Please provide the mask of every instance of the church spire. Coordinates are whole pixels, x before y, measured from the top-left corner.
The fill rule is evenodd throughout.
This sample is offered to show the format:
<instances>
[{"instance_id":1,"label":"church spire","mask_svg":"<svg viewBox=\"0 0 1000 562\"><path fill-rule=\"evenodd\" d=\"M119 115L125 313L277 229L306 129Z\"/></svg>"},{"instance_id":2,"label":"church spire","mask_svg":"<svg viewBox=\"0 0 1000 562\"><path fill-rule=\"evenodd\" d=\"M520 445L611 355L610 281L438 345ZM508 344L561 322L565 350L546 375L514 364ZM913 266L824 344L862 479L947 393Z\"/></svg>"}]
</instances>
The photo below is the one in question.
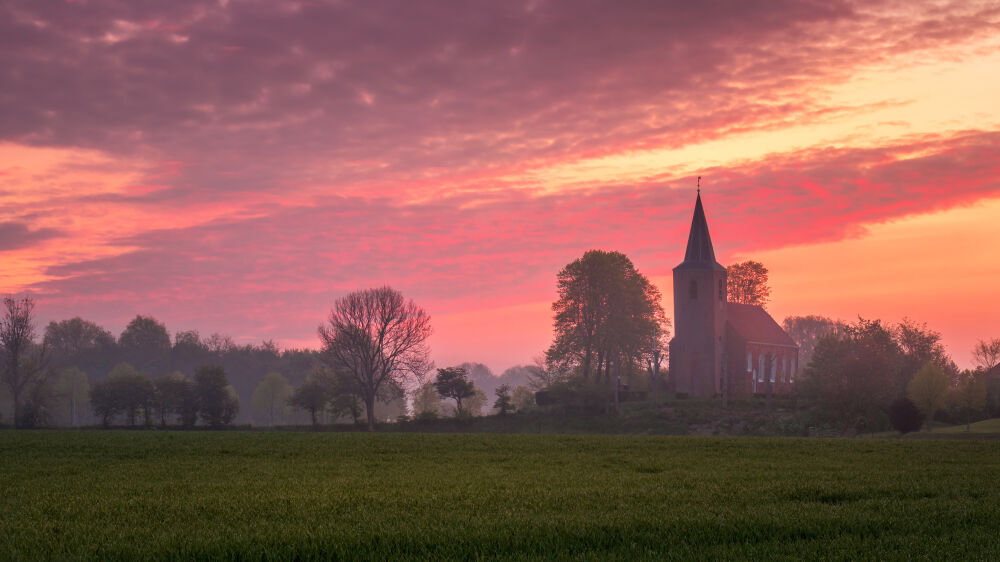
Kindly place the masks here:
<instances>
[{"instance_id":1,"label":"church spire","mask_svg":"<svg viewBox=\"0 0 1000 562\"><path fill-rule=\"evenodd\" d=\"M714 267L719 265L716 261L713 247L700 195L700 185L697 197L684 261L682 265L691 266L703 266Z\"/></svg>"}]
</instances>

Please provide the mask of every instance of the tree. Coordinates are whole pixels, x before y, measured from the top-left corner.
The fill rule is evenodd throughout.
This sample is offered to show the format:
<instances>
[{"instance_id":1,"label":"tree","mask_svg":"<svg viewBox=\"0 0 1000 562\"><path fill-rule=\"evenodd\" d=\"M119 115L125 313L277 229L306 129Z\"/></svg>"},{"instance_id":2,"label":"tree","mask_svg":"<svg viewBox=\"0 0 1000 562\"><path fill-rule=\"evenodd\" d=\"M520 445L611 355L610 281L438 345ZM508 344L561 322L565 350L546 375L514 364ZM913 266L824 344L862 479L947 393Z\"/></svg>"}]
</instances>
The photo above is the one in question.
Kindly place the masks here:
<instances>
[{"instance_id":1,"label":"tree","mask_svg":"<svg viewBox=\"0 0 1000 562\"><path fill-rule=\"evenodd\" d=\"M621 365L627 373L644 370L645 357L651 353L668 328L658 289L636 270L629 258L620 252L591 250L563 268L557 275L558 299L552 306L554 314L554 340L545 355L545 372L549 374L577 372L585 378L604 375L605 381L611 383L614 365Z\"/></svg>"},{"instance_id":2,"label":"tree","mask_svg":"<svg viewBox=\"0 0 1000 562\"><path fill-rule=\"evenodd\" d=\"M894 336L902 351L901 362L897 384L899 394L906 393L907 385L916 372L927 363L932 363L940 369L948 378L950 383L957 383L959 370L947 353L941 340L941 334L928 328L926 323L919 324L905 317L893 330Z\"/></svg>"},{"instance_id":3,"label":"tree","mask_svg":"<svg viewBox=\"0 0 1000 562\"><path fill-rule=\"evenodd\" d=\"M979 340L973 350L973 358L979 368L987 374L991 373L996 366L1000 363L1000 338L995 338L988 340Z\"/></svg>"},{"instance_id":4,"label":"tree","mask_svg":"<svg viewBox=\"0 0 1000 562\"><path fill-rule=\"evenodd\" d=\"M134 427L139 414L142 413L146 424L150 424L155 395L155 389L151 381L127 363L119 363L109 373L105 380L92 386L90 393L90 401L95 414L101 418L103 424L106 428L116 415L124 415L129 426Z\"/></svg>"},{"instance_id":5,"label":"tree","mask_svg":"<svg viewBox=\"0 0 1000 562\"><path fill-rule=\"evenodd\" d=\"M965 411L966 417L967 432L971 431L971 417L973 412L983 409L986 405L987 395L987 383L985 374L977 371L966 370L960 373L958 383L952 392L952 400Z\"/></svg>"},{"instance_id":6,"label":"tree","mask_svg":"<svg viewBox=\"0 0 1000 562\"><path fill-rule=\"evenodd\" d=\"M512 399L515 410L520 411L535 405L535 396L531 389L525 386L516 386L512 392Z\"/></svg>"},{"instance_id":7,"label":"tree","mask_svg":"<svg viewBox=\"0 0 1000 562\"><path fill-rule=\"evenodd\" d=\"M416 389L413 395L413 414L416 419L434 419L441 415L440 395L438 394L433 381L428 381Z\"/></svg>"},{"instance_id":8,"label":"tree","mask_svg":"<svg viewBox=\"0 0 1000 562\"><path fill-rule=\"evenodd\" d=\"M851 423L858 430L867 428L876 422L891 402L898 394L895 387L901 351L890 329L877 320L859 319L856 323L845 326L842 331L829 333L817 342L813 357L803 373L802 388L804 394L811 397L832 416L843 420L849 429Z\"/></svg>"},{"instance_id":9,"label":"tree","mask_svg":"<svg viewBox=\"0 0 1000 562\"><path fill-rule=\"evenodd\" d=\"M152 372L166 367L171 349L171 341L165 325L148 316L138 315L129 322L119 338L119 345L127 361L134 365L140 370L147 372Z\"/></svg>"},{"instance_id":10,"label":"tree","mask_svg":"<svg viewBox=\"0 0 1000 562\"><path fill-rule=\"evenodd\" d=\"M329 382L315 372L293 391L289 400L289 404L294 407L309 412L312 424L314 428L318 427L318 415L326 409L331 399L331 388Z\"/></svg>"},{"instance_id":11,"label":"tree","mask_svg":"<svg viewBox=\"0 0 1000 562\"><path fill-rule=\"evenodd\" d=\"M255 411L266 416L268 425L273 426L276 419L283 419L285 411L291 391L287 379L278 372L269 372L256 388L252 397L252 404Z\"/></svg>"},{"instance_id":12,"label":"tree","mask_svg":"<svg viewBox=\"0 0 1000 562\"><path fill-rule=\"evenodd\" d=\"M496 400L493 405L493 408L497 409L499 414L502 416L514 411L510 385L502 384L495 390Z\"/></svg>"},{"instance_id":13,"label":"tree","mask_svg":"<svg viewBox=\"0 0 1000 562\"><path fill-rule=\"evenodd\" d=\"M21 411L25 394L31 392L33 385L43 384L47 374L46 363L46 347L33 344L36 333L34 321L34 300L30 297L18 299L9 296L4 298L3 316L0 321L0 378L9 391L13 402L13 415L15 427L25 426Z\"/></svg>"},{"instance_id":14,"label":"tree","mask_svg":"<svg viewBox=\"0 0 1000 562\"><path fill-rule=\"evenodd\" d=\"M473 395L467 398L464 404L464 410L463 414L469 417L477 417L483 415L483 409L486 405L488 399L485 393L480 389L474 387Z\"/></svg>"},{"instance_id":15,"label":"tree","mask_svg":"<svg viewBox=\"0 0 1000 562\"><path fill-rule=\"evenodd\" d=\"M947 377L938 366L928 362L914 375L907 386L907 395L925 416L928 431L932 430L933 418L934 414L945 405L949 386L949 381Z\"/></svg>"},{"instance_id":16,"label":"tree","mask_svg":"<svg viewBox=\"0 0 1000 562\"><path fill-rule=\"evenodd\" d=\"M463 417L466 413L463 407L462 400L474 397L476 389L473 384L469 379L469 375L465 368L459 367L446 368L438 369L438 373L433 384L439 395L443 398L447 398L454 399L456 403L456 417Z\"/></svg>"},{"instance_id":17,"label":"tree","mask_svg":"<svg viewBox=\"0 0 1000 562\"><path fill-rule=\"evenodd\" d=\"M224 368L217 365L204 365L197 370L194 377L194 391L198 407L198 413L202 420L211 427L218 428L229 424L238 412L239 404L234 390L228 381Z\"/></svg>"},{"instance_id":18,"label":"tree","mask_svg":"<svg viewBox=\"0 0 1000 562\"><path fill-rule=\"evenodd\" d=\"M156 389L156 408L160 415L161 426L167 426L169 422L169 417L173 416L178 423L184 427L191 427L197 422L197 404L193 382L177 370L160 377L153 382Z\"/></svg>"},{"instance_id":19,"label":"tree","mask_svg":"<svg viewBox=\"0 0 1000 562\"><path fill-rule=\"evenodd\" d=\"M72 426L78 425L80 415L86 408L90 386L86 373L75 367L59 370L54 385L54 393L65 416L65 421Z\"/></svg>"},{"instance_id":20,"label":"tree","mask_svg":"<svg viewBox=\"0 0 1000 562\"><path fill-rule=\"evenodd\" d=\"M892 403L889 410L889 417L892 427L903 434L919 430L923 423L923 415L917 406L909 398L901 397Z\"/></svg>"},{"instance_id":21,"label":"tree","mask_svg":"<svg viewBox=\"0 0 1000 562\"><path fill-rule=\"evenodd\" d=\"M114 336L107 330L94 323L75 316L74 318L57 322L50 322L46 328L43 340L48 348L55 366L70 366L71 362L81 359L82 355L105 352L116 346Z\"/></svg>"},{"instance_id":22,"label":"tree","mask_svg":"<svg viewBox=\"0 0 1000 562\"><path fill-rule=\"evenodd\" d=\"M796 343L799 347L799 354L798 371L801 372L810 362L819 339L828 334L834 332L842 331L845 326L843 322L816 315L794 316L785 318L782 323L782 327Z\"/></svg>"},{"instance_id":23,"label":"tree","mask_svg":"<svg viewBox=\"0 0 1000 562\"><path fill-rule=\"evenodd\" d=\"M375 430L375 402L380 389L391 380L401 385L406 379L420 377L430 369L429 352L426 342L432 331L429 315L412 301L406 301L401 293L388 286L353 292L336 301L327 321L318 330L322 345L322 359L335 371L349 373L353 378L364 401L369 432Z\"/></svg>"},{"instance_id":24,"label":"tree","mask_svg":"<svg viewBox=\"0 0 1000 562\"><path fill-rule=\"evenodd\" d=\"M768 269L760 262L750 260L730 265L727 269L727 292L729 302L765 307L770 298L771 290L768 284Z\"/></svg>"}]
</instances>

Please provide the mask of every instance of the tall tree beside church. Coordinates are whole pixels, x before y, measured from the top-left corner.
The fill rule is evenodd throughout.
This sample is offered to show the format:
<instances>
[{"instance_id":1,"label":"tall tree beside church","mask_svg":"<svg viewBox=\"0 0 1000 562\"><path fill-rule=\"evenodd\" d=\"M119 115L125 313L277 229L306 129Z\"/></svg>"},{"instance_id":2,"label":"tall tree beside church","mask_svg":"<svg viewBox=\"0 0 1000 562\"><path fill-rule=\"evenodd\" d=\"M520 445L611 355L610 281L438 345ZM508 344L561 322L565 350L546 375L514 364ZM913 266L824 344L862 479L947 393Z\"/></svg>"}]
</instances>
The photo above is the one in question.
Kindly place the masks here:
<instances>
[{"instance_id":1,"label":"tall tree beside church","mask_svg":"<svg viewBox=\"0 0 1000 562\"><path fill-rule=\"evenodd\" d=\"M646 277L637 271L629 258L620 252L591 250L563 268L557 275L558 299L552 306L554 313L554 340L546 354L546 368L560 372L578 372L587 377L604 372L608 379L616 361L626 368L637 364L641 369L645 358L663 338L668 329L659 291Z\"/></svg>"},{"instance_id":2,"label":"tall tree beside church","mask_svg":"<svg viewBox=\"0 0 1000 562\"><path fill-rule=\"evenodd\" d=\"M770 298L771 289L768 284L768 269L760 262L750 260L733 264L727 267L727 285L728 301L736 303L754 305L765 307Z\"/></svg>"}]
</instances>

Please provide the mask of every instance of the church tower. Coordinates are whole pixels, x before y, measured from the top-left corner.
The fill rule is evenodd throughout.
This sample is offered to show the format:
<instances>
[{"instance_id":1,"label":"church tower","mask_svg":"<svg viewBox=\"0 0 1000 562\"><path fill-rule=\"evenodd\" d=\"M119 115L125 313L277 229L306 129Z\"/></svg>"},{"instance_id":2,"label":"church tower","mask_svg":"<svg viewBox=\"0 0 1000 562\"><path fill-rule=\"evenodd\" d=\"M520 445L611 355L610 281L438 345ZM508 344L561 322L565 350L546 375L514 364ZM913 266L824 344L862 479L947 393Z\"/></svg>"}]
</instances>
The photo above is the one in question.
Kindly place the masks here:
<instances>
[{"instance_id":1,"label":"church tower","mask_svg":"<svg viewBox=\"0 0 1000 562\"><path fill-rule=\"evenodd\" d=\"M723 351L727 317L727 288L726 269L716 261L699 190L696 202L684 261L673 269L674 324L675 336L670 343L669 368L669 383L672 392L696 396L713 396L722 392Z\"/></svg>"}]
</instances>

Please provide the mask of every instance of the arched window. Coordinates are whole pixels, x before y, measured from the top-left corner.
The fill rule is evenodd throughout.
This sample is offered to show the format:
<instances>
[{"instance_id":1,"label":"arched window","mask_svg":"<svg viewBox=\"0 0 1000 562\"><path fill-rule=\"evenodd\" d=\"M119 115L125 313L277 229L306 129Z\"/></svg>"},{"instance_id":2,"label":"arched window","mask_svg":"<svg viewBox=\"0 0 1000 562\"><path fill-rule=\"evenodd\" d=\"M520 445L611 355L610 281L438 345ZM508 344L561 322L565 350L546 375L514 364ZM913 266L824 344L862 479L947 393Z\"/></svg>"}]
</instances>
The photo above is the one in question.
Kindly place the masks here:
<instances>
[{"instance_id":1,"label":"arched window","mask_svg":"<svg viewBox=\"0 0 1000 562\"><path fill-rule=\"evenodd\" d=\"M747 371L752 371L753 366L752 363L752 352L747 351Z\"/></svg>"},{"instance_id":2,"label":"arched window","mask_svg":"<svg viewBox=\"0 0 1000 562\"><path fill-rule=\"evenodd\" d=\"M794 375L796 368L796 362L795 358L791 358L790 371L790 381L791 383L794 379Z\"/></svg>"},{"instance_id":3,"label":"arched window","mask_svg":"<svg viewBox=\"0 0 1000 562\"><path fill-rule=\"evenodd\" d=\"M758 382L764 382L765 371L764 370L764 358L763 354L758 354Z\"/></svg>"},{"instance_id":4,"label":"arched window","mask_svg":"<svg viewBox=\"0 0 1000 562\"><path fill-rule=\"evenodd\" d=\"M695 301L698 297L698 286L696 280L691 280L689 289L690 299Z\"/></svg>"}]
</instances>

